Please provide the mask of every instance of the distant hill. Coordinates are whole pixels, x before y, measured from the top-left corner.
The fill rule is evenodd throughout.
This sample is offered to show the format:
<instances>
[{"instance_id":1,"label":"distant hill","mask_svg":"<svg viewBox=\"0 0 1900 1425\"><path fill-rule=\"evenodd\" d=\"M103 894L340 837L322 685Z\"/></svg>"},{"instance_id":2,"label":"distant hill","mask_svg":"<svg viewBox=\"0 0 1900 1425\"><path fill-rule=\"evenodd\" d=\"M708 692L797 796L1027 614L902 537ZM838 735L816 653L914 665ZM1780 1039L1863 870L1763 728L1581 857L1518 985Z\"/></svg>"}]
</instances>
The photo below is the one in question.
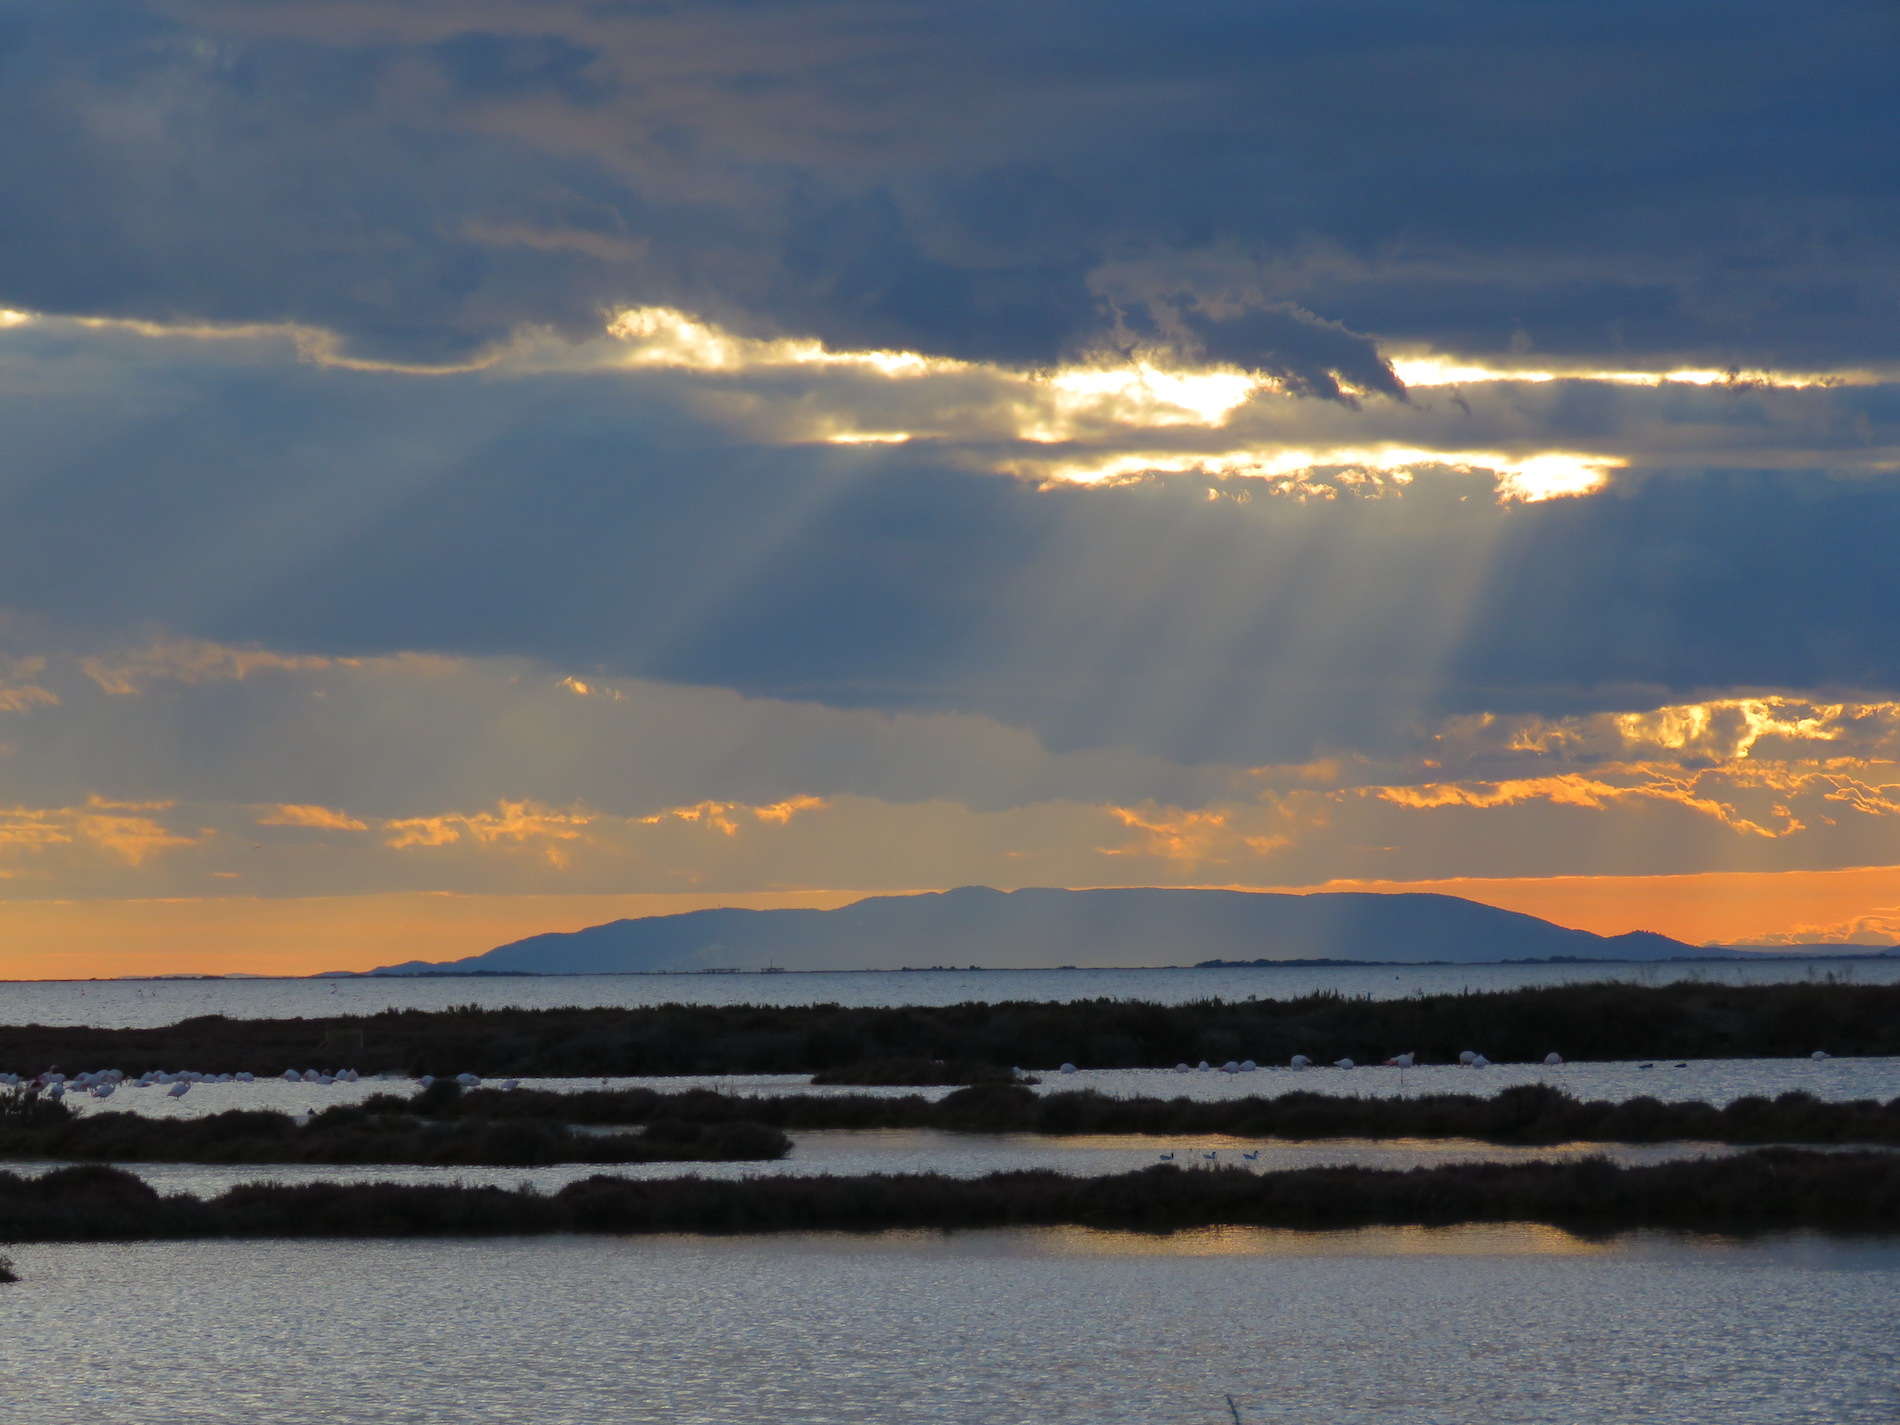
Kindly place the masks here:
<instances>
[{"instance_id":1,"label":"distant hill","mask_svg":"<svg viewBox=\"0 0 1900 1425\"><path fill-rule=\"evenodd\" d=\"M612 922L576 931L540 934L473 956L441 963L414 961L373 970L369 974L490 973L580 974L725 969L817 969L1185 965L1210 960L1343 960L1380 963L1467 962L1561 959L1644 961L1717 954L1647 931L1604 937L1456 897L1432 894L1316 893L1296 894L1160 889L1026 889L1010 892L968 886L943 893L874 897L830 911L717 909Z\"/></svg>"}]
</instances>

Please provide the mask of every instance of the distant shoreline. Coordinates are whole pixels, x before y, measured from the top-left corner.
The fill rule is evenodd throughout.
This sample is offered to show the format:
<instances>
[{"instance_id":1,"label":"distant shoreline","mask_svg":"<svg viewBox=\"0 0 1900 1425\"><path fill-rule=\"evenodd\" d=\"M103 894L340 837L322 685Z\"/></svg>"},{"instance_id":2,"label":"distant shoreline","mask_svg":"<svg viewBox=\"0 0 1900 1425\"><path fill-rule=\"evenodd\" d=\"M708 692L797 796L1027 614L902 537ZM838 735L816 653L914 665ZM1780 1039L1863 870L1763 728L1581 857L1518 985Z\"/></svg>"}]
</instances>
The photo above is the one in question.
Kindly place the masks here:
<instances>
[{"instance_id":1,"label":"distant shoreline","mask_svg":"<svg viewBox=\"0 0 1900 1425\"><path fill-rule=\"evenodd\" d=\"M1323 958L1220 960L1135 966L1046 965L1036 966L897 966L870 968L780 967L602 971L556 971L452 969L413 971L324 971L303 975L274 975L251 972L194 973L0 980L0 984L78 984L343 980L649 978L679 976L950 974L1143 973L1213 969L1384 969L1515 966L1641 966L1771 964L1805 964L1834 960L1856 963L1900 960L1900 947L1831 947L1789 948L1771 952L1735 949L1713 954L1638 960L1610 957L1544 957L1519 959L1386 961Z\"/></svg>"}]
</instances>

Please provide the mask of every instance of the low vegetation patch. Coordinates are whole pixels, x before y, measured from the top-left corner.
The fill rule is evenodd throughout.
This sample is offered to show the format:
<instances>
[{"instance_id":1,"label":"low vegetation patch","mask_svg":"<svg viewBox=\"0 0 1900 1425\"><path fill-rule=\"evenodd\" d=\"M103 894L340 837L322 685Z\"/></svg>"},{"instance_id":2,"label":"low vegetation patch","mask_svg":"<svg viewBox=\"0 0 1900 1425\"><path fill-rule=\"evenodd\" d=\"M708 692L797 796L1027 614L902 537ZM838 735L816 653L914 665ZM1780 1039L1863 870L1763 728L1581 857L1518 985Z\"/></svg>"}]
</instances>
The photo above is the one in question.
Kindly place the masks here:
<instances>
[{"instance_id":1,"label":"low vegetation patch","mask_svg":"<svg viewBox=\"0 0 1900 1425\"><path fill-rule=\"evenodd\" d=\"M1069 1061L1086 1068L1160 1067L1183 1061L1286 1063L1292 1055L1374 1062L1407 1050L1441 1064L1470 1049L1498 1061L1540 1061L1552 1050L1572 1059L1806 1056L1817 1049L1845 1055L1900 1055L1900 986L1821 982L1738 986L1693 982L1654 986L1600 983L1377 1001L1334 994L1167 1005L1109 1000L899 1007L669 1005L639 1008L485 1009L475 1006L320 1019L234 1020L212 1014L149 1030L29 1025L0 1029L0 1069L32 1075L52 1065L149 1069L184 1066L211 1073L348 1065L362 1072L503 1077L822 1072L875 1060L915 1059L1047 1067Z\"/></svg>"},{"instance_id":2,"label":"low vegetation patch","mask_svg":"<svg viewBox=\"0 0 1900 1425\"><path fill-rule=\"evenodd\" d=\"M1255 1174L1233 1169L1157 1168L1091 1179L1033 1170L966 1179L929 1175L800 1178L629 1180L597 1175L552 1194L491 1188L378 1184L242 1185L209 1200L158 1193L131 1173L97 1164L67 1168L32 1178L0 1171L0 1219L9 1242L201 1238L465 1236L559 1232L629 1233L924 1229L1066 1225L1160 1231L1220 1225L1307 1228L1540 1221L1584 1233L1654 1227L1742 1233L1799 1228L1847 1232L1891 1232L1900 1228L1900 1154L1766 1149L1728 1158L1625 1168L1597 1159L1559 1163L1475 1164L1397 1171L1342 1167Z\"/></svg>"},{"instance_id":3,"label":"low vegetation patch","mask_svg":"<svg viewBox=\"0 0 1900 1425\"><path fill-rule=\"evenodd\" d=\"M1741 1144L1900 1144L1900 1100L1830 1103L1798 1090L1772 1098L1746 1097L1720 1108L1704 1103L1665 1103L1646 1096L1620 1102L1578 1100L1560 1089L1543 1085L1515 1086L1491 1096L1348 1097L1305 1092L1224 1100L1113 1098L1091 1091L1040 1094L1001 1082L962 1088L934 1102L921 1096L809 1095L746 1097L700 1089L666 1095L647 1089L586 1091L573 1094L476 1090L462 1095L456 1111L471 1115L630 1125L659 1120L693 1123L756 1121L789 1131L824 1129L922 1128L991 1133L1209 1135L1302 1140L1336 1138L1467 1138L1503 1144L1546 1144L1581 1141L1640 1143L1687 1140Z\"/></svg>"},{"instance_id":4,"label":"low vegetation patch","mask_svg":"<svg viewBox=\"0 0 1900 1425\"><path fill-rule=\"evenodd\" d=\"M566 1162L609 1164L776 1159L790 1151L790 1139L779 1129L735 1116L690 1121L662 1113L641 1119L642 1131L616 1134L574 1133L560 1117L421 1117L412 1101L383 1095L361 1104L335 1106L302 1122L278 1111L236 1110L194 1118L156 1118L123 1111L82 1115L26 1090L0 1091L0 1159L43 1158L86 1161L167 1161L230 1164L415 1164L441 1166L527 1166Z\"/></svg>"}]
</instances>

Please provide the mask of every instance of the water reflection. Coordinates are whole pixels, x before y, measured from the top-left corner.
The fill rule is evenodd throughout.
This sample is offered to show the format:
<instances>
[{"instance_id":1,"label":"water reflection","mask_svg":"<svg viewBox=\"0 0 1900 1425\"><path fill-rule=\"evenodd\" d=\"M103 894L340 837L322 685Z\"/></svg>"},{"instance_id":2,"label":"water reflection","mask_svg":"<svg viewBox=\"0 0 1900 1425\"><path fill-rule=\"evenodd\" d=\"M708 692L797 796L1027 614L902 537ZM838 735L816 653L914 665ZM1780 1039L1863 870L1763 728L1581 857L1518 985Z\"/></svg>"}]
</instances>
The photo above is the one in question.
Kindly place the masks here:
<instances>
[{"instance_id":1,"label":"water reflection","mask_svg":"<svg viewBox=\"0 0 1900 1425\"><path fill-rule=\"evenodd\" d=\"M1890 1309L1900 1278L1900 1243L1771 1239L1724 1247L1647 1236L1594 1244L1504 1227L1391 1233L1188 1234L1163 1240L1065 1230L847 1237L552 1239L469 1242L285 1242L34 1246L15 1250L26 1280L6 1290L11 1330L0 1334L0 1373L19 1418L37 1425L658 1425L1219 1425L1232 1393L1247 1425L1290 1419L1336 1425L1733 1421L1751 1425L1893 1420L1900 1413Z\"/></svg>"}]
</instances>

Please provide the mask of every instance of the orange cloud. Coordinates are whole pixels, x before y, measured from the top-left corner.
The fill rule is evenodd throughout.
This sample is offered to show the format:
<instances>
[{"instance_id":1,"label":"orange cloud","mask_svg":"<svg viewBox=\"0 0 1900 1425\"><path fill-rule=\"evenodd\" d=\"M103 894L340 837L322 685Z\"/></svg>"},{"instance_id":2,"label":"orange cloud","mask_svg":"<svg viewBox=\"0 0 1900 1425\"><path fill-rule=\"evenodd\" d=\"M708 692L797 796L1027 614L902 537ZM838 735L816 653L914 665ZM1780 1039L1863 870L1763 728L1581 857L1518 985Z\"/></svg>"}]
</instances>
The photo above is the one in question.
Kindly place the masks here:
<instances>
[{"instance_id":1,"label":"orange cloud","mask_svg":"<svg viewBox=\"0 0 1900 1425\"><path fill-rule=\"evenodd\" d=\"M752 805L729 801L707 800L667 809L635 819L635 825L658 826L670 820L704 825L726 837L736 837L741 828L738 816L748 815L761 822L784 825L798 814L828 807L827 799L815 796L801 795L770 804Z\"/></svg>"},{"instance_id":2,"label":"orange cloud","mask_svg":"<svg viewBox=\"0 0 1900 1425\"><path fill-rule=\"evenodd\" d=\"M384 821L385 844L395 849L443 847L465 841L484 846L503 844L535 847L550 864L559 868L568 864L568 854L562 843L579 841L594 817L580 812L561 812L532 802L502 800L494 812L458 813Z\"/></svg>"},{"instance_id":3,"label":"orange cloud","mask_svg":"<svg viewBox=\"0 0 1900 1425\"><path fill-rule=\"evenodd\" d=\"M1671 803L1716 820L1740 833L1772 839L1797 833L1806 827L1784 806L1776 808L1785 823L1776 829L1743 815L1735 805L1702 793L1703 774L1681 775L1672 768L1638 765L1604 770L1608 773L1628 775L1642 779L1626 785L1574 772L1529 778L1369 787L1353 792L1407 808L1426 810L1450 807L1491 808L1536 802L1598 810L1633 801Z\"/></svg>"},{"instance_id":4,"label":"orange cloud","mask_svg":"<svg viewBox=\"0 0 1900 1425\"><path fill-rule=\"evenodd\" d=\"M61 701L57 694L35 681L44 671L47 661L44 657L12 658L0 657L0 712L25 712L37 706L57 706Z\"/></svg>"},{"instance_id":5,"label":"orange cloud","mask_svg":"<svg viewBox=\"0 0 1900 1425\"><path fill-rule=\"evenodd\" d=\"M193 834L171 829L153 815L174 809L170 801L118 802L94 794L81 806L45 808L13 807L0 808L0 852L41 853L56 847L76 847L102 851L135 868L161 852L199 844L215 834L207 828Z\"/></svg>"},{"instance_id":6,"label":"orange cloud","mask_svg":"<svg viewBox=\"0 0 1900 1425\"><path fill-rule=\"evenodd\" d=\"M829 804L825 798L808 795L800 795L775 803L752 808L752 813L758 820L782 825L788 823L794 816L803 812L823 809Z\"/></svg>"},{"instance_id":7,"label":"orange cloud","mask_svg":"<svg viewBox=\"0 0 1900 1425\"><path fill-rule=\"evenodd\" d=\"M1150 856L1177 862L1221 861L1215 854L1219 841L1230 839L1228 815L1218 811L1188 811L1177 808L1141 810L1112 805L1103 809L1123 826L1138 834L1132 843L1124 846L1097 848L1098 854L1106 856Z\"/></svg>"},{"instance_id":8,"label":"orange cloud","mask_svg":"<svg viewBox=\"0 0 1900 1425\"><path fill-rule=\"evenodd\" d=\"M303 804L276 804L266 814L257 818L256 824L262 826L357 831L368 830L368 824L341 811L319 805Z\"/></svg>"},{"instance_id":9,"label":"orange cloud","mask_svg":"<svg viewBox=\"0 0 1900 1425\"><path fill-rule=\"evenodd\" d=\"M360 660L312 655L286 655L263 649L232 647L200 640L160 638L142 650L113 656L93 656L80 659L81 670L104 691L115 696L135 696L157 682L168 681L193 684L215 681L241 681L260 671L318 671L336 667L360 667Z\"/></svg>"}]
</instances>

